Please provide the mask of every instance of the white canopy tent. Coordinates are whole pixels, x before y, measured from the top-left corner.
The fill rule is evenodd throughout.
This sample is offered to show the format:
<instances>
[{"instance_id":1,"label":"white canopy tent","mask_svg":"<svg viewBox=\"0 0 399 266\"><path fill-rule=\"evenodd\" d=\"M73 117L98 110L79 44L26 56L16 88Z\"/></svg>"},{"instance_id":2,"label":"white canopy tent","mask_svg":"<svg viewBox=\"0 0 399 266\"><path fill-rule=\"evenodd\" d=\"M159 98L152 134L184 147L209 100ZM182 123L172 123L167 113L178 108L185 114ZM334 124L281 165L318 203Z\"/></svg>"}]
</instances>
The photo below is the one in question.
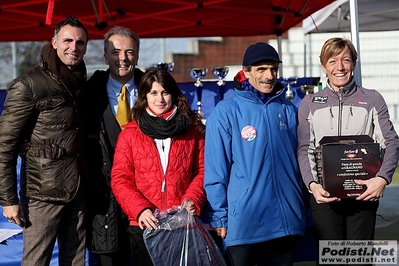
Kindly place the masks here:
<instances>
[{"instance_id":1,"label":"white canopy tent","mask_svg":"<svg viewBox=\"0 0 399 266\"><path fill-rule=\"evenodd\" d=\"M399 0L381 0L377 1L373 0L357 0L357 7L358 27L359 31L376 31L399 30ZM336 0L327 6L314 13L303 21L302 26L304 34L323 32L351 32L351 18L354 16L351 12L350 0Z\"/></svg>"},{"instance_id":2,"label":"white canopy tent","mask_svg":"<svg viewBox=\"0 0 399 266\"><path fill-rule=\"evenodd\" d=\"M359 38L359 31L382 31L399 30L399 0L379 0L378 3L374 0L336 0L336 1L314 13L302 22L302 26L304 34L336 32L350 32L352 41L358 53L358 60L355 73L355 77L358 84L362 86L361 77L361 62Z\"/></svg>"}]
</instances>

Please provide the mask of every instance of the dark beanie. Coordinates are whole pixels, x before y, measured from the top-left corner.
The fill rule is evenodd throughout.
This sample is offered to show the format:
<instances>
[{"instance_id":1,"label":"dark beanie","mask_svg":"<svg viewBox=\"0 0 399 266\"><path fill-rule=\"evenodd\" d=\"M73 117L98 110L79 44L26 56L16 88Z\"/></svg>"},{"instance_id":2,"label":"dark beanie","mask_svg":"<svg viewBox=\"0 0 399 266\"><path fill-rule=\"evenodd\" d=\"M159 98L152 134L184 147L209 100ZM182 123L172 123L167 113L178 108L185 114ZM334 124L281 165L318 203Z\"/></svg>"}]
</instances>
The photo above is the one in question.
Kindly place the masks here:
<instances>
[{"instance_id":1,"label":"dark beanie","mask_svg":"<svg viewBox=\"0 0 399 266\"><path fill-rule=\"evenodd\" d=\"M261 61L276 61L280 63L282 63L277 52L273 47L266 43L262 42L258 42L258 43L250 45L245 52L243 59L243 66L253 65L254 64Z\"/></svg>"}]
</instances>

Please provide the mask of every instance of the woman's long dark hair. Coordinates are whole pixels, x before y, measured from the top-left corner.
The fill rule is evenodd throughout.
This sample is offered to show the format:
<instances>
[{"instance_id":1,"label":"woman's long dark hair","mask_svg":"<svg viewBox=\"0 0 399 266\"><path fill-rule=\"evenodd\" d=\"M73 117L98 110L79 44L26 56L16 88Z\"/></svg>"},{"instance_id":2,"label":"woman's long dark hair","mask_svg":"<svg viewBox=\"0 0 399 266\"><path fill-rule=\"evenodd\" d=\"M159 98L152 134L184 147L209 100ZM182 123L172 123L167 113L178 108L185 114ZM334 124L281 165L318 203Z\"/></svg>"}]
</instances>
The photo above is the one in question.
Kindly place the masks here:
<instances>
[{"instance_id":1,"label":"woman's long dark hair","mask_svg":"<svg viewBox=\"0 0 399 266\"><path fill-rule=\"evenodd\" d=\"M149 68L144 74L139 84L138 89L138 97L136 102L131 112L131 118L139 123L144 111L145 113L148 106L147 95L150 91L154 82L159 83L172 97L172 103L177 106L179 116L185 116L191 120L198 120L198 116L196 112L192 111L187 98L181 91L178 85L175 80L168 72L154 68ZM176 118L177 116L173 117Z\"/></svg>"}]
</instances>

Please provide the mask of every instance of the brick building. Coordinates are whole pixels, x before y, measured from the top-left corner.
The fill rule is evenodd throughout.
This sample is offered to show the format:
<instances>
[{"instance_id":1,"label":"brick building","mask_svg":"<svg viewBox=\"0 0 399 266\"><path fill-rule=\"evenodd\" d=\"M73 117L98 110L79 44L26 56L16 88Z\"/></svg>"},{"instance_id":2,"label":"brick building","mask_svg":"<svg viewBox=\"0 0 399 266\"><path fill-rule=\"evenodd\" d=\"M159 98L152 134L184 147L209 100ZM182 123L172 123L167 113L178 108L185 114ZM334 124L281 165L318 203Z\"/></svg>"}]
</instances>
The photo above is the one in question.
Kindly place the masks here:
<instances>
[{"instance_id":1,"label":"brick building","mask_svg":"<svg viewBox=\"0 0 399 266\"><path fill-rule=\"evenodd\" d=\"M208 40L197 40L192 42L190 54L168 54L168 62L174 62L174 68L171 74L173 75L177 82L188 82L193 81L189 74L189 70L196 67L203 68L208 68L208 73L205 79L213 79L214 77L211 72L212 67L216 67L236 65L241 66L242 64L242 57L247 47L252 44L260 41L269 42L269 39L275 38L275 35L269 35L267 36L235 37L216 38Z\"/></svg>"}]
</instances>

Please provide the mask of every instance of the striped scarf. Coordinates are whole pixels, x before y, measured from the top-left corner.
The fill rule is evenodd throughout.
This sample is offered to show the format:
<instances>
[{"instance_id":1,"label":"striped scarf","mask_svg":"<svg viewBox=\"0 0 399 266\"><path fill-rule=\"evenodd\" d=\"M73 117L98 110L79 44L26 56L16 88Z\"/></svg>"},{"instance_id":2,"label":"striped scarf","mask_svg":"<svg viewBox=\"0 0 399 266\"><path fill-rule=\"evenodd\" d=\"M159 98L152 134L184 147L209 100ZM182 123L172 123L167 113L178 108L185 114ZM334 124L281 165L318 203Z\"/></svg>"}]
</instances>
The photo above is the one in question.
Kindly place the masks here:
<instances>
[{"instance_id":1,"label":"striped scarf","mask_svg":"<svg viewBox=\"0 0 399 266\"><path fill-rule=\"evenodd\" d=\"M263 93L254 88L249 82L247 77L242 83L241 87L246 91L248 91L254 93L258 98L262 100L263 103L266 103L272 96L276 95L276 88L273 88L273 91L270 93Z\"/></svg>"}]
</instances>

